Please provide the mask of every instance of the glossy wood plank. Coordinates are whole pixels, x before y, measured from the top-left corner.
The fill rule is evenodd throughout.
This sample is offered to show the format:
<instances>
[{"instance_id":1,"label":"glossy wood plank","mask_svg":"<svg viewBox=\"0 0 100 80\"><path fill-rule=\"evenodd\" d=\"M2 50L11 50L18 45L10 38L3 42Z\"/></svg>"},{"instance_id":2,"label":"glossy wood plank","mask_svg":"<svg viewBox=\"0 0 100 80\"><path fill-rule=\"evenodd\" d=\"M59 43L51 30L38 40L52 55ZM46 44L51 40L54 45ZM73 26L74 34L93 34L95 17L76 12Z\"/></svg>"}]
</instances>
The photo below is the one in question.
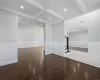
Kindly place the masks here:
<instances>
[{"instance_id":1,"label":"glossy wood plank","mask_svg":"<svg viewBox=\"0 0 100 80\"><path fill-rule=\"evenodd\" d=\"M58 56L53 54L49 55L45 55L45 57L44 57L43 56L43 53L41 51L41 47L38 47L34 48L22 48L18 49L18 63L13 64L5 66L0 67L0 80L100 80L100 69L96 67L90 66L91 65L84 64L80 62L73 60ZM43 59L44 58L44 66L43 68Z\"/></svg>"},{"instance_id":2,"label":"glossy wood plank","mask_svg":"<svg viewBox=\"0 0 100 80\"><path fill-rule=\"evenodd\" d=\"M48 65L50 63L51 65L51 60L53 62L52 65L49 66L51 66L55 66L56 67L52 67L53 68L49 71L52 72L52 80L100 80L100 69L96 67L91 66L86 64L84 64L80 62L73 60L62 57L52 54L53 55L48 55L44 57L48 57L53 56L51 58L46 58L47 62L48 60L49 59ZM46 63L45 66L48 66ZM62 66L60 65L64 65L64 67ZM51 67L49 67L48 67L47 71L49 68ZM62 68L62 72L61 70Z\"/></svg>"}]
</instances>

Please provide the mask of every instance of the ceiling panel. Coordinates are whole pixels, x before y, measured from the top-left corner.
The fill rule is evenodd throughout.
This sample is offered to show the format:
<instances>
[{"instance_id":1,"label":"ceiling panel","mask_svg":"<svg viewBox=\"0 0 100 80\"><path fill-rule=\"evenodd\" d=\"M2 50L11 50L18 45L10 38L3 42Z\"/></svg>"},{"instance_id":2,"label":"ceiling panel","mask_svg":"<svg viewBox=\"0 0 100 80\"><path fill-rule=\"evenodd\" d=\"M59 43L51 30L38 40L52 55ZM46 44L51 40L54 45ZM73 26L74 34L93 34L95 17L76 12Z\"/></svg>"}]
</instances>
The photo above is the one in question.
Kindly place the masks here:
<instances>
[{"instance_id":1,"label":"ceiling panel","mask_svg":"<svg viewBox=\"0 0 100 80\"><path fill-rule=\"evenodd\" d=\"M42 10L35 7L35 6L23 0L0 0L0 7L1 7L12 10L13 11L14 10L15 11L24 13L29 15L34 16L39 12ZM25 8L21 9L21 7L22 6Z\"/></svg>"},{"instance_id":2,"label":"ceiling panel","mask_svg":"<svg viewBox=\"0 0 100 80\"><path fill-rule=\"evenodd\" d=\"M82 12L79 8L75 2L76 1L70 0L51 0L51 2L50 3L46 5L47 9L51 9L58 13L66 19L67 19L67 20L80 15L82 14ZM66 11L63 10L66 9Z\"/></svg>"},{"instance_id":3,"label":"ceiling panel","mask_svg":"<svg viewBox=\"0 0 100 80\"><path fill-rule=\"evenodd\" d=\"M100 8L100 0L82 0L88 11L92 11L97 9Z\"/></svg>"},{"instance_id":4,"label":"ceiling panel","mask_svg":"<svg viewBox=\"0 0 100 80\"><path fill-rule=\"evenodd\" d=\"M68 20L84 14L85 13L92 11L96 9L100 8L100 0L0 0L0 7L3 8L10 9L12 11L16 12L20 12L24 14L27 14L38 19L39 20L44 22L53 23L51 24L56 23L62 21L62 19L59 18L64 18L63 20ZM22 6L25 8L21 9L21 7ZM44 8L39 8L42 6ZM51 18L51 20L48 19ZM40 12L42 11L43 13ZM50 12L47 11L52 11ZM38 3L35 3L36 2Z\"/></svg>"},{"instance_id":5,"label":"ceiling panel","mask_svg":"<svg viewBox=\"0 0 100 80\"><path fill-rule=\"evenodd\" d=\"M32 19L21 16L18 17L19 24L19 28L26 28L26 25L32 25L34 26L28 26L28 28L34 27L36 25L44 26L45 24L45 23ZM35 25L33 25L33 24L34 24Z\"/></svg>"},{"instance_id":6,"label":"ceiling panel","mask_svg":"<svg viewBox=\"0 0 100 80\"><path fill-rule=\"evenodd\" d=\"M41 14L41 15L37 17L37 19L41 19L44 20L49 23L54 24L63 20L59 18L45 11Z\"/></svg>"}]
</instances>

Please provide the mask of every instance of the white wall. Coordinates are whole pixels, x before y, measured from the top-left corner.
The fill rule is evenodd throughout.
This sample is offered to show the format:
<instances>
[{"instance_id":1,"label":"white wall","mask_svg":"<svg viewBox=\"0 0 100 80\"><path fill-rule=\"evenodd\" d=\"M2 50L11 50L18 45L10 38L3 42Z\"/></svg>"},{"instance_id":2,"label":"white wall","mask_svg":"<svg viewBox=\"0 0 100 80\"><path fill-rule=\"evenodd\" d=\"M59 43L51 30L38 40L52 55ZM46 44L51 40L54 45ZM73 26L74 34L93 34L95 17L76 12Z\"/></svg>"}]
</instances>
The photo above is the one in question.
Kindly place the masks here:
<instances>
[{"instance_id":1,"label":"white wall","mask_svg":"<svg viewBox=\"0 0 100 80\"><path fill-rule=\"evenodd\" d=\"M88 48L88 24L90 23L87 22L87 18L83 17L86 15L81 16L76 18L74 18L72 19L64 22L64 34L70 38L69 41L69 45L75 47ZM81 22L82 21L84 22Z\"/></svg>"},{"instance_id":2,"label":"white wall","mask_svg":"<svg viewBox=\"0 0 100 80\"><path fill-rule=\"evenodd\" d=\"M18 38L18 34L17 36L18 32L18 16L14 14L1 10L0 11L0 66L13 63L17 62L17 45L18 41L17 43Z\"/></svg>"},{"instance_id":3,"label":"white wall","mask_svg":"<svg viewBox=\"0 0 100 80\"><path fill-rule=\"evenodd\" d=\"M100 9L95 11L94 11L90 13L84 15L73 19L72 20L76 20L75 22L78 22L83 21L82 26L78 25L80 24L76 25L75 24L74 22L74 24L72 23L71 22L71 26L72 24L75 26L81 26L80 27L84 26L88 27L88 54L77 54L77 57L75 53L74 55L74 53L70 55L70 57L73 56L73 59L75 55L77 59L77 60L81 61L87 64L91 64L92 65L100 68ZM70 19L69 21L65 21L66 27L65 25L65 29L68 25L66 24L70 21L71 21ZM79 56L81 57L78 57Z\"/></svg>"},{"instance_id":4,"label":"white wall","mask_svg":"<svg viewBox=\"0 0 100 80\"><path fill-rule=\"evenodd\" d=\"M53 30L54 26L50 24L46 24L44 28L44 36L45 48L45 52L46 56L48 54L50 54L54 52L54 37L53 39L54 33L53 35L54 29Z\"/></svg>"},{"instance_id":5,"label":"white wall","mask_svg":"<svg viewBox=\"0 0 100 80\"><path fill-rule=\"evenodd\" d=\"M30 24L24 25L19 26L19 48L33 47L43 46L43 38L44 40L43 35L43 27L39 26L41 25L32 24L28 23Z\"/></svg>"},{"instance_id":6,"label":"white wall","mask_svg":"<svg viewBox=\"0 0 100 80\"><path fill-rule=\"evenodd\" d=\"M61 55L59 56L64 56L64 45L65 47L64 40L64 22L59 22L61 23L58 23L54 25L53 24L54 30L54 34L53 32L54 38L54 54Z\"/></svg>"},{"instance_id":7,"label":"white wall","mask_svg":"<svg viewBox=\"0 0 100 80\"><path fill-rule=\"evenodd\" d=\"M44 34L45 38L44 36L45 45L45 49L46 55L51 54L55 54L60 56L64 56L64 22L59 22L61 23L54 24L50 25L52 24L46 24L46 25L44 29Z\"/></svg>"},{"instance_id":8,"label":"white wall","mask_svg":"<svg viewBox=\"0 0 100 80\"><path fill-rule=\"evenodd\" d=\"M88 48L88 31L82 31L80 32L74 32L69 34L69 46L74 47Z\"/></svg>"},{"instance_id":9,"label":"white wall","mask_svg":"<svg viewBox=\"0 0 100 80\"><path fill-rule=\"evenodd\" d=\"M90 20L89 18L88 21L90 24L88 24L89 26L88 39L89 37L89 45L88 43L89 52L90 54L95 56L95 55L99 57L100 59L100 9L96 11L91 13L92 14L87 15L89 16L88 19L90 16Z\"/></svg>"},{"instance_id":10,"label":"white wall","mask_svg":"<svg viewBox=\"0 0 100 80\"><path fill-rule=\"evenodd\" d=\"M88 54L95 56L99 56L100 54L100 34L99 36L100 32L100 25L99 27L100 23L100 9L97 10L92 12L79 17L66 21L65 22L65 27L67 30L67 27L69 31L70 29L70 27L76 29L78 27L79 28L80 27L84 28L85 26L85 29L88 28ZM80 23L80 21L83 21L83 23Z\"/></svg>"}]
</instances>

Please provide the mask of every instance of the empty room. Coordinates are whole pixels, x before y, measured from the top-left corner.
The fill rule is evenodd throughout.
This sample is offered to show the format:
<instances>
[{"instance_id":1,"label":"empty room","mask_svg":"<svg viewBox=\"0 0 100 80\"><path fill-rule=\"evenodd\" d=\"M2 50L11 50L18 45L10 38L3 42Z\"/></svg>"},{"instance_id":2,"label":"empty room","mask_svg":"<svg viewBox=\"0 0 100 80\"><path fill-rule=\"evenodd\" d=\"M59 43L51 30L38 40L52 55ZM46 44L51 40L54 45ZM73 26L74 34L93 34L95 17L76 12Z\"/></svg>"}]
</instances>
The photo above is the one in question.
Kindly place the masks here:
<instances>
[{"instance_id":1,"label":"empty room","mask_svg":"<svg viewBox=\"0 0 100 80\"><path fill-rule=\"evenodd\" d=\"M100 26L100 0L0 0L0 80L100 80Z\"/></svg>"}]
</instances>

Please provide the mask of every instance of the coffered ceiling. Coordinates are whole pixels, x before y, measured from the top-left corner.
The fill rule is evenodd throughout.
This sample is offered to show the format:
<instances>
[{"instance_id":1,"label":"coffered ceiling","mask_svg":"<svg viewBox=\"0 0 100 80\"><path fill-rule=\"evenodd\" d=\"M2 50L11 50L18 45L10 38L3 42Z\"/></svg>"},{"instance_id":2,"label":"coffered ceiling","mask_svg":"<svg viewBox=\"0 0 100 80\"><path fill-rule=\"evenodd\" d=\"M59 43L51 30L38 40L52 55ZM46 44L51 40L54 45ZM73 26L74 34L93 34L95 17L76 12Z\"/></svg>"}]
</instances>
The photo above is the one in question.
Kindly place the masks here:
<instances>
[{"instance_id":1,"label":"coffered ceiling","mask_svg":"<svg viewBox=\"0 0 100 80\"><path fill-rule=\"evenodd\" d=\"M55 24L62 21L71 19L75 17L79 16L92 11L100 8L100 0L0 0L0 8L17 14L20 15L30 18L34 19L38 21L46 23Z\"/></svg>"}]
</instances>

